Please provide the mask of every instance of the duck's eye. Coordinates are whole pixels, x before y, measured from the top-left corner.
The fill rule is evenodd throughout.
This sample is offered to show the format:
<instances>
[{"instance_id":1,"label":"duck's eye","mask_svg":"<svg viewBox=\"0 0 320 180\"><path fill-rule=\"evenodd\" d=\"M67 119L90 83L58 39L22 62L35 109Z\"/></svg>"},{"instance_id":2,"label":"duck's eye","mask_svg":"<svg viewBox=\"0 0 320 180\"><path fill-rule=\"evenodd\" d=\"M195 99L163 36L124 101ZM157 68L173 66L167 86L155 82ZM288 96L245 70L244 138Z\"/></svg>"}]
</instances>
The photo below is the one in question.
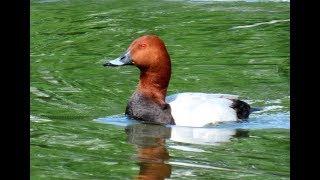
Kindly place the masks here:
<instances>
[{"instance_id":1,"label":"duck's eye","mask_svg":"<svg viewBox=\"0 0 320 180\"><path fill-rule=\"evenodd\" d=\"M144 42L143 44L140 44L141 49L142 48L145 48L147 46Z\"/></svg>"}]
</instances>

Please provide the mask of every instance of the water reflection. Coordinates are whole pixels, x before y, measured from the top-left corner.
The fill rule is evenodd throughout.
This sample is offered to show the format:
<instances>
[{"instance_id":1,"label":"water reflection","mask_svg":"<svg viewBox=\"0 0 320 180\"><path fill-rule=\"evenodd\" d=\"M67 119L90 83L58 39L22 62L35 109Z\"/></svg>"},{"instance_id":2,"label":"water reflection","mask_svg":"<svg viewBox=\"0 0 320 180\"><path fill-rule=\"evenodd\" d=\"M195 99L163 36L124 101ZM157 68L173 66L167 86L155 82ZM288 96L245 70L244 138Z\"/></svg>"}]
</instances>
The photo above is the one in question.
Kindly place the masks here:
<instances>
[{"instance_id":1,"label":"water reflection","mask_svg":"<svg viewBox=\"0 0 320 180\"><path fill-rule=\"evenodd\" d=\"M125 130L128 136L128 142L137 145L137 156L138 164L140 167L140 172L136 179L162 179L169 178L171 174L171 165L166 163L169 159L169 154L165 146L165 142L167 138L170 138L171 133L170 129L164 126L147 124L137 124L131 125L126 127Z\"/></svg>"},{"instance_id":2,"label":"water reflection","mask_svg":"<svg viewBox=\"0 0 320 180\"><path fill-rule=\"evenodd\" d=\"M229 142L232 137L247 137L248 135L248 130L239 129L217 128L200 128L190 127L172 126L171 131L171 136L170 140L172 140L178 142L194 144L220 145L220 143Z\"/></svg>"},{"instance_id":3,"label":"water reflection","mask_svg":"<svg viewBox=\"0 0 320 180\"><path fill-rule=\"evenodd\" d=\"M137 179L162 179L169 178L172 171L172 167L169 160L170 158L169 153L166 147L166 140L170 139L173 141L191 144L199 144L218 145L219 143L228 142L233 137L248 137L248 132L249 131L245 130L202 128L181 127L175 126L168 127L159 125L149 124L142 124L134 124L128 125L125 129L129 143L136 145L137 149L137 159L140 170ZM195 151L196 148L192 148L185 146L172 146L171 148L179 149L180 150Z\"/></svg>"}]
</instances>

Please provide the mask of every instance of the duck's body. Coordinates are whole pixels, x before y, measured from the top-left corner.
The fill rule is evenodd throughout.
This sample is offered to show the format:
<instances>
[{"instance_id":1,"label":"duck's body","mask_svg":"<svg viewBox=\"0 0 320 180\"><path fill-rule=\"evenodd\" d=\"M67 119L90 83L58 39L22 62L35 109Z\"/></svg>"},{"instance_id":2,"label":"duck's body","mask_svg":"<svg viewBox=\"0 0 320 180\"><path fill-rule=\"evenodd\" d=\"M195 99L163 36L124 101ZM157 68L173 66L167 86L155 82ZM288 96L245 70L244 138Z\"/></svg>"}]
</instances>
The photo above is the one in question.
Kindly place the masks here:
<instances>
[{"instance_id":1,"label":"duck's body","mask_svg":"<svg viewBox=\"0 0 320 180\"><path fill-rule=\"evenodd\" d=\"M128 103L125 113L130 117L140 120L153 123L170 124L175 124L181 126L189 126L200 127L209 124L214 124L220 122L231 121L235 121L248 118L250 111L250 106L246 103L237 99L237 96L225 94L188 93L181 93L166 97L171 73L171 64L169 55L163 42L159 37L152 35L146 35L135 40L129 47L125 54L118 58L105 64L105 66L117 66L130 64L137 66L140 70L140 80L137 88Z\"/></svg>"}]
</instances>

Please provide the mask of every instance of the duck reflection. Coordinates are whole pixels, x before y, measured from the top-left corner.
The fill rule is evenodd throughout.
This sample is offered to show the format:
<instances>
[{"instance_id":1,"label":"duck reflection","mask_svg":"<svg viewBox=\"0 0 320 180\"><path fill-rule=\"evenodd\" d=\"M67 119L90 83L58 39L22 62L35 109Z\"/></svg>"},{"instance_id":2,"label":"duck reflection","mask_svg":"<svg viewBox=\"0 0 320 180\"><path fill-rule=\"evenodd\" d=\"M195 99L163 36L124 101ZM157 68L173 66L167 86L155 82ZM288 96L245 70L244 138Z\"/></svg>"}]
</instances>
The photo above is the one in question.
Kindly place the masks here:
<instances>
[{"instance_id":1,"label":"duck reflection","mask_svg":"<svg viewBox=\"0 0 320 180\"><path fill-rule=\"evenodd\" d=\"M145 124L137 124L131 125L126 127L126 132L128 136L128 141L133 144L137 145L137 154L138 164L140 167L140 172L136 179L148 179L148 180L169 178L171 174L171 165L166 163L170 159L169 154L165 146L165 140L170 138L171 133L170 128L163 126L159 125Z\"/></svg>"},{"instance_id":2,"label":"duck reflection","mask_svg":"<svg viewBox=\"0 0 320 180\"><path fill-rule=\"evenodd\" d=\"M218 145L222 143L228 142L233 138L247 137L249 136L249 132L248 130L240 129L231 129L217 128L207 127L209 128L190 127L172 126L171 131L171 135L170 140L177 142L192 144L199 144L214 145Z\"/></svg>"},{"instance_id":3,"label":"duck reflection","mask_svg":"<svg viewBox=\"0 0 320 180\"><path fill-rule=\"evenodd\" d=\"M137 146L137 156L138 164L140 167L140 172L136 179L163 179L171 177L172 166L168 163L170 157L168 151L166 147L166 139L169 139L173 141L178 142L190 144L200 144L217 145L224 142L229 142L231 138L236 137L248 137L249 135L247 130L235 129L226 129L204 128L198 128L186 127L174 126L168 127L160 125L150 124L139 124L128 125L125 129L128 138L128 142Z\"/></svg>"}]
</instances>

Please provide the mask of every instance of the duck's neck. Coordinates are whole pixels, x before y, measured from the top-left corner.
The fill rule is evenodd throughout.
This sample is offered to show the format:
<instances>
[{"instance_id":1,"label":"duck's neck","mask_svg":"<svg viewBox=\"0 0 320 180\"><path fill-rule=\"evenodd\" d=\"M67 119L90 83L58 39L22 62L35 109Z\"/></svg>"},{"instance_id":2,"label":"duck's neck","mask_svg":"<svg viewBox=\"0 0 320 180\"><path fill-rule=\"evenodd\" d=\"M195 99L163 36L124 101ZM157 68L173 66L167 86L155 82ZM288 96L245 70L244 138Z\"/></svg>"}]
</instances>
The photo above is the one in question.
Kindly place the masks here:
<instances>
[{"instance_id":1,"label":"duck's neck","mask_svg":"<svg viewBox=\"0 0 320 180\"><path fill-rule=\"evenodd\" d=\"M171 74L171 65L169 60L168 63L161 67L161 66L156 67L152 69L151 68L147 69L140 69L140 79L139 84L137 90L138 92L143 94L143 95L148 97L152 99L157 103L161 105L166 104L165 102L165 98L167 93L167 89L168 87Z\"/></svg>"}]
</instances>

